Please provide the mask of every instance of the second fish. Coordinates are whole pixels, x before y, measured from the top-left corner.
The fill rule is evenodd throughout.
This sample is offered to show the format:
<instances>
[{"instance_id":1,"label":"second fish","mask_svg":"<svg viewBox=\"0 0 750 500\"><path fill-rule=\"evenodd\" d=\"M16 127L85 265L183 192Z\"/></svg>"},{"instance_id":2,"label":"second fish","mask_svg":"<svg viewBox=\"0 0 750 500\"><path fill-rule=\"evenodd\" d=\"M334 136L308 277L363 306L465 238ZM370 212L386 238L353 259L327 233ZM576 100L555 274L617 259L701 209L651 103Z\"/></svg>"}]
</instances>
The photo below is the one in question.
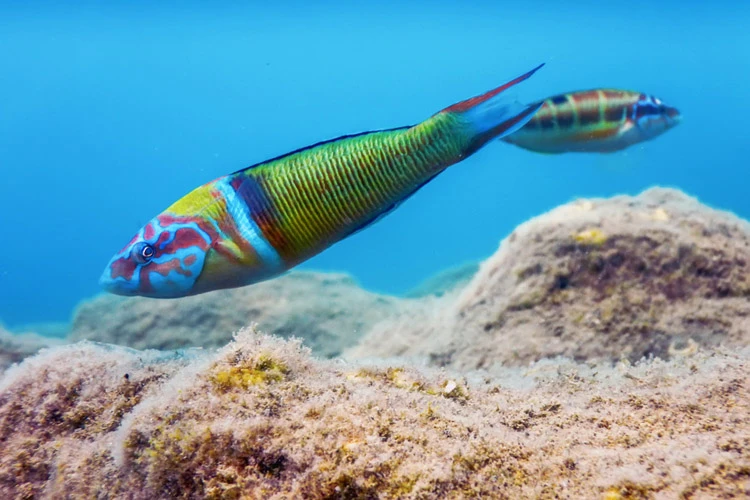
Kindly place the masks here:
<instances>
[{"instance_id":1,"label":"second fish","mask_svg":"<svg viewBox=\"0 0 750 500\"><path fill-rule=\"evenodd\" d=\"M590 152L601 153L616 152L638 143L655 138L678 124L682 118L678 110L663 103L659 98L639 92L607 89L596 89L557 95L541 101L542 107L527 124L515 133L504 136L502 140L528 150L540 153Z\"/></svg>"}]
</instances>

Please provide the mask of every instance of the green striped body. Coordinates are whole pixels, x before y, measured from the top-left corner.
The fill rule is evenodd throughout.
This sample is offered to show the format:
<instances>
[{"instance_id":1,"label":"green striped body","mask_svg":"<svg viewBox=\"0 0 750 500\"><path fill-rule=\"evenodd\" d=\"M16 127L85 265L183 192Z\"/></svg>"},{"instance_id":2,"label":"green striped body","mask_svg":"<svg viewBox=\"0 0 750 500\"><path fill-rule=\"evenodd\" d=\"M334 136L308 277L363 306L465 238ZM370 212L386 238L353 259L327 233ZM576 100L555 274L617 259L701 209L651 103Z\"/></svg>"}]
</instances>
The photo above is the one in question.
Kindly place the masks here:
<instances>
[{"instance_id":1,"label":"green striped body","mask_svg":"<svg viewBox=\"0 0 750 500\"><path fill-rule=\"evenodd\" d=\"M287 267L291 267L364 227L389 211L449 165L461 160L471 141L469 134L455 133L463 127L458 117L449 113L440 113L414 127L366 133L323 143L241 171L232 175L249 179L257 188L242 197L263 235L278 253Z\"/></svg>"}]
</instances>

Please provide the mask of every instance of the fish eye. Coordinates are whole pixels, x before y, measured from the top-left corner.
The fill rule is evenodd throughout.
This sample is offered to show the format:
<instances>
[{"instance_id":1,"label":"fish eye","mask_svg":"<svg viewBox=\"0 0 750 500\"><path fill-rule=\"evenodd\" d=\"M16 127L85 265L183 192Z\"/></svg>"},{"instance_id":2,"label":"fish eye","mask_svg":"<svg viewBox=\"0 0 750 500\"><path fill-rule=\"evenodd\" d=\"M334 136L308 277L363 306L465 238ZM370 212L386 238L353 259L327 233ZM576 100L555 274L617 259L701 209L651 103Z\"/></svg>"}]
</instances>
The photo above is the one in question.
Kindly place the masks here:
<instances>
[{"instance_id":1,"label":"fish eye","mask_svg":"<svg viewBox=\"0 0 750 500\"><path fill-rule=\"evenodd\" d=\"M133 251L133 256L136 261L141 264L148 264L152 259L154 255L154 248L148 243L143 242L134 246Z\"/></svg>"}]
</instances>

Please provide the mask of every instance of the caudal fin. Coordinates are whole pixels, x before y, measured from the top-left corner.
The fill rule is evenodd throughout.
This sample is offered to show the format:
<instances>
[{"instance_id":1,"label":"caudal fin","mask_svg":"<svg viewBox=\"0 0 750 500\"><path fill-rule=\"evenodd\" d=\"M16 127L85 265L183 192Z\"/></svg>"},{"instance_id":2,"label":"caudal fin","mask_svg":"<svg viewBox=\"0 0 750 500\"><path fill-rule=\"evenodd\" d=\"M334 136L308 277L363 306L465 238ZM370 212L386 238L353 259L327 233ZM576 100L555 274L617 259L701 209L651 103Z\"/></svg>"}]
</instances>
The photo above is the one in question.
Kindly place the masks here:
<instances>
[{"instance_id":1,"label":"caudal fin","mask_svg":"<svg viewBox=\"0 0 750 500\"><path fill-rule=\"evenodd\" d=\"M511 134L525 125L542 106L544 102L525 105L503 94L504 91L529 78L545 64L543 63L530 71L498 87L483 94L452 105L440 112L458 114L470 127L473 138L470 152L474 152L486 144L490 140Z\"/></svg>"}]
</instances>

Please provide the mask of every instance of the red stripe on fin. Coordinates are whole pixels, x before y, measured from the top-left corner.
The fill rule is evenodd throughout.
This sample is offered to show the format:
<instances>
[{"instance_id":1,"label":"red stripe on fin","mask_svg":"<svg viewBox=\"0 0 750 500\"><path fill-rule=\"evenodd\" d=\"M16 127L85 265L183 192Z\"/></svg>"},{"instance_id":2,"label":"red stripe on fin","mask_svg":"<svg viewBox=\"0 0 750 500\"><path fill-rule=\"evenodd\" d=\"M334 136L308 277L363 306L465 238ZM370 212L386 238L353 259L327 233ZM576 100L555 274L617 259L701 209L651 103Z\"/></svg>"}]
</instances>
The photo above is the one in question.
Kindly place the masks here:
<instances>
[{"instance_id":1,"label":"red stripe on fin","mask_svg":"<svg viewBox=\"0 0 750 500\"><path fill-rule=\"evenodd\" d=\"M524 81L532 76L537 71L543 67L545 63L543 63L526 73L498 87L483 94L460 102L452 105L444 109L443 112L452 112L459 113L464 112L488 100L515 85Z\"/></svg>"}]
</instances>

